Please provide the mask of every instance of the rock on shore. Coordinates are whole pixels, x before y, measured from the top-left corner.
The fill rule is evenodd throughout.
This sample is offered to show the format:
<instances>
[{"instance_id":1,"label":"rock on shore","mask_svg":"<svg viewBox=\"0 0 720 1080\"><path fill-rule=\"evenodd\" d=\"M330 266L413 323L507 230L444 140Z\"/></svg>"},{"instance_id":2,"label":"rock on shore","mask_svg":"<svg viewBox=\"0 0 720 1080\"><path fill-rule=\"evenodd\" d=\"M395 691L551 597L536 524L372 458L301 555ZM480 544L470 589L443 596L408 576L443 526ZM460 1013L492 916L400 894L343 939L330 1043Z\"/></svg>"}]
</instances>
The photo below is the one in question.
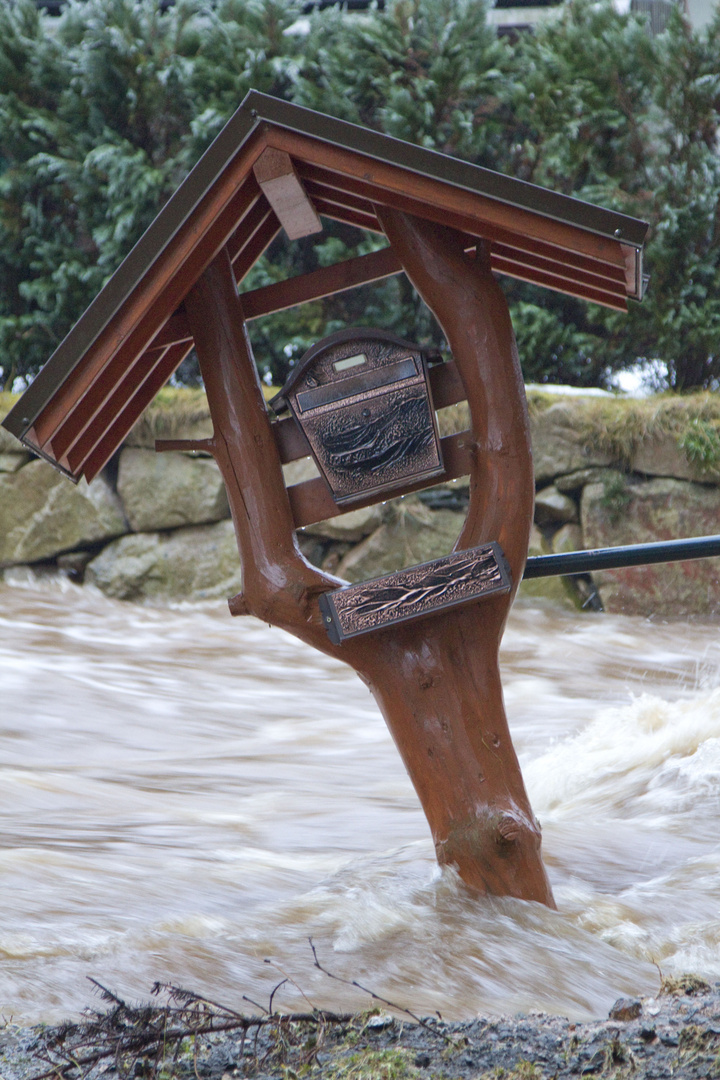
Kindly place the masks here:
<instances>
[{"instance_id":1,"label":"rock on shore","mask_svg":"<svg viewBox=\"0 0 720 1080\"><path fill-rule=\"evenodd\" d=\"M700 484L671 478L654 478L644 481L626 478L617 472L617 480L608 497L608 485L591 483L582 490L582 531L584 544L587 548L645 543L682 537L710 535L720 532L720 487ZM631 614L660 614L681 616L688 613L707 615L720 612L720 568L716 559L636 567L595 574L594 579L598 586L606 610Z\"/></svg>"}]
</instances>

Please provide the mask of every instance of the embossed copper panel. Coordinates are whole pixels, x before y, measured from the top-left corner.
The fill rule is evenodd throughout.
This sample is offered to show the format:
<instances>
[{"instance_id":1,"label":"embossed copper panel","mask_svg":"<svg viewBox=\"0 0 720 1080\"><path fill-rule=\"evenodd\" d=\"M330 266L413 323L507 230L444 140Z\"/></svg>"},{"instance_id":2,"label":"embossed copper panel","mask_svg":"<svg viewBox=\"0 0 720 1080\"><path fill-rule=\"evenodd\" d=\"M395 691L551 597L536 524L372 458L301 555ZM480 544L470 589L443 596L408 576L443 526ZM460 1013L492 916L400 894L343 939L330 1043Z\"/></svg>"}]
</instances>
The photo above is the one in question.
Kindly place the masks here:
<instances>
[{"instance_id":1,"label":"embossed copper panel","mask_svg":"<svg viewBox=\"0 0 720 1080\"><path fill-rule=\"evenodd\" d=\"M508 592L511 587L511 575L499 544L492 542L382 577L322 594L319 599L325 627L332 642L337 645L347 638L385 628L408 620L426 616L498 593Z\"/></svg>"},{"instance_id":2,"label":"embossed copper panel","mask_svg":"<svg viewBox=\"0 0 720 1080\"><path fill-rule=\"evenodd\" d=\"M421 348L380 330L348 330L330 336L307 352L273 404L278 410L287 405L305 434L314 457L338 505L345 505L383 491L399 492L410 484L442 474L443 465L427 370L427 357Z\"/></svg>"}]
</instances>

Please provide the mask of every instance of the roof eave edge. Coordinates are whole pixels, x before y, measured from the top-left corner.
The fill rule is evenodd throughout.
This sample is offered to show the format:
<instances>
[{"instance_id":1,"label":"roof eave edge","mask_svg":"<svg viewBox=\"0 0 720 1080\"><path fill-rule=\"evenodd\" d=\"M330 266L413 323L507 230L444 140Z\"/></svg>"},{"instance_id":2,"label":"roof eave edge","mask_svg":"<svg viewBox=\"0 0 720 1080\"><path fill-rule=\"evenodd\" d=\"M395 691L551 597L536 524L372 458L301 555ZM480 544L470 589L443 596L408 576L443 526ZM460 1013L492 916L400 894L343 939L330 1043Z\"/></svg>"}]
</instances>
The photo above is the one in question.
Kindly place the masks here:
<instances>
[{"instance_id":1,"label":"roof eave edge","mask_svg":"<svg viewBox=\"0 0 720 1080\"><path fill-rule=\"evenodd\" d=\"M128 254L43 366L33 381L0 424L22 441L45 406L47 399L45 383L52 380L51 393L56 394L72 375L75 369L131 295L135 288L160 257L212 186L221 170L227 167L264 119L248 105L248 99L258 92L250 91L178 188L171 196ZM67 361L67 369L58 380L57 371L48 371L51 365L57 366ZM148 263L146 252L157 242L158 234L162 242ZM135 277L129 288L124 286L128 276ZM122 295L113 296L118 289Z\"/></svg>"}]
</instances>

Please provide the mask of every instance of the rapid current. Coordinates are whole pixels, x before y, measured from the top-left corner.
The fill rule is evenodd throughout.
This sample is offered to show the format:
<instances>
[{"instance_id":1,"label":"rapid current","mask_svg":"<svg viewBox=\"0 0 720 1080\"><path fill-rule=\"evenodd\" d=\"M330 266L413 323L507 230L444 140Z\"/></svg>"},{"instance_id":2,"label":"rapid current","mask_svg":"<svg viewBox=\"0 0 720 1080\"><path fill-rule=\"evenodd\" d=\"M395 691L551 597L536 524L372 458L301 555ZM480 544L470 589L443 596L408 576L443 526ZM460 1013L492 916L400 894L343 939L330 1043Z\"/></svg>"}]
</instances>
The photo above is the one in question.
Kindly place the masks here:
<instances>
[{"instance_id":1,"label":"rapid current","mask_svg":"<svg viewBox=\"0 0 720 1080\"><path fill-rule=\"evenodd\" d=\"M505 634L502 662L507 711L533 807L543 826L544 852L559 909L470 895L452 873L439 873L423 813L374 701L351 670L253 619L231 619L224 604L153 607L118 603L59 579L42 581L17 570L0 587L0 1016L18 1021L60 1020L98 1003L89 976L132 1000L147 998L155 980L191 988L235 1008L256 1011L243 995L266 1007L273 987L288 975L273 1004L284 1011L318 1006L364 1008L373 1002L313 967L310 937L325 968L415 1011L460 1019L483 1013L548 1011L579 1019L603 1016L618 996L656 992L660 975L687 972L720 978L720 637L717 623L653 621L516 605Z\"/></svg>"}]
</instances>

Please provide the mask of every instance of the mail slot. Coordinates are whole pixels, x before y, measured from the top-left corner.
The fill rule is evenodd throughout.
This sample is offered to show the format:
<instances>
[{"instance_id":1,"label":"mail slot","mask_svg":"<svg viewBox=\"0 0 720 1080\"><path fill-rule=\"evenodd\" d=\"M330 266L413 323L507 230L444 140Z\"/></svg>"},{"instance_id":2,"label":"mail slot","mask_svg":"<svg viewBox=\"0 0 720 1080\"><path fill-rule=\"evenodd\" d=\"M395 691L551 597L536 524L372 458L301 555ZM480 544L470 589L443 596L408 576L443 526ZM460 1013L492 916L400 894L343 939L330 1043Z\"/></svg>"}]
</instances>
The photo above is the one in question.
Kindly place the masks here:
<instances>
[{"instance_id":1,"label":"mail slot","mask_svg":"<svg viewBox=\"0 0 720 1080\"><path fill-rule=\"evenodd\" d=\"M443 464L428 375L428 362L441 358L437 352L412 344L381 330L356 329L337 332L308 349L271 405L278 413L288 407L307 438L319 470L325 478L338 505L367 500L377 493L388 492L443 474Z\"/></svg>"}]
</instances>

